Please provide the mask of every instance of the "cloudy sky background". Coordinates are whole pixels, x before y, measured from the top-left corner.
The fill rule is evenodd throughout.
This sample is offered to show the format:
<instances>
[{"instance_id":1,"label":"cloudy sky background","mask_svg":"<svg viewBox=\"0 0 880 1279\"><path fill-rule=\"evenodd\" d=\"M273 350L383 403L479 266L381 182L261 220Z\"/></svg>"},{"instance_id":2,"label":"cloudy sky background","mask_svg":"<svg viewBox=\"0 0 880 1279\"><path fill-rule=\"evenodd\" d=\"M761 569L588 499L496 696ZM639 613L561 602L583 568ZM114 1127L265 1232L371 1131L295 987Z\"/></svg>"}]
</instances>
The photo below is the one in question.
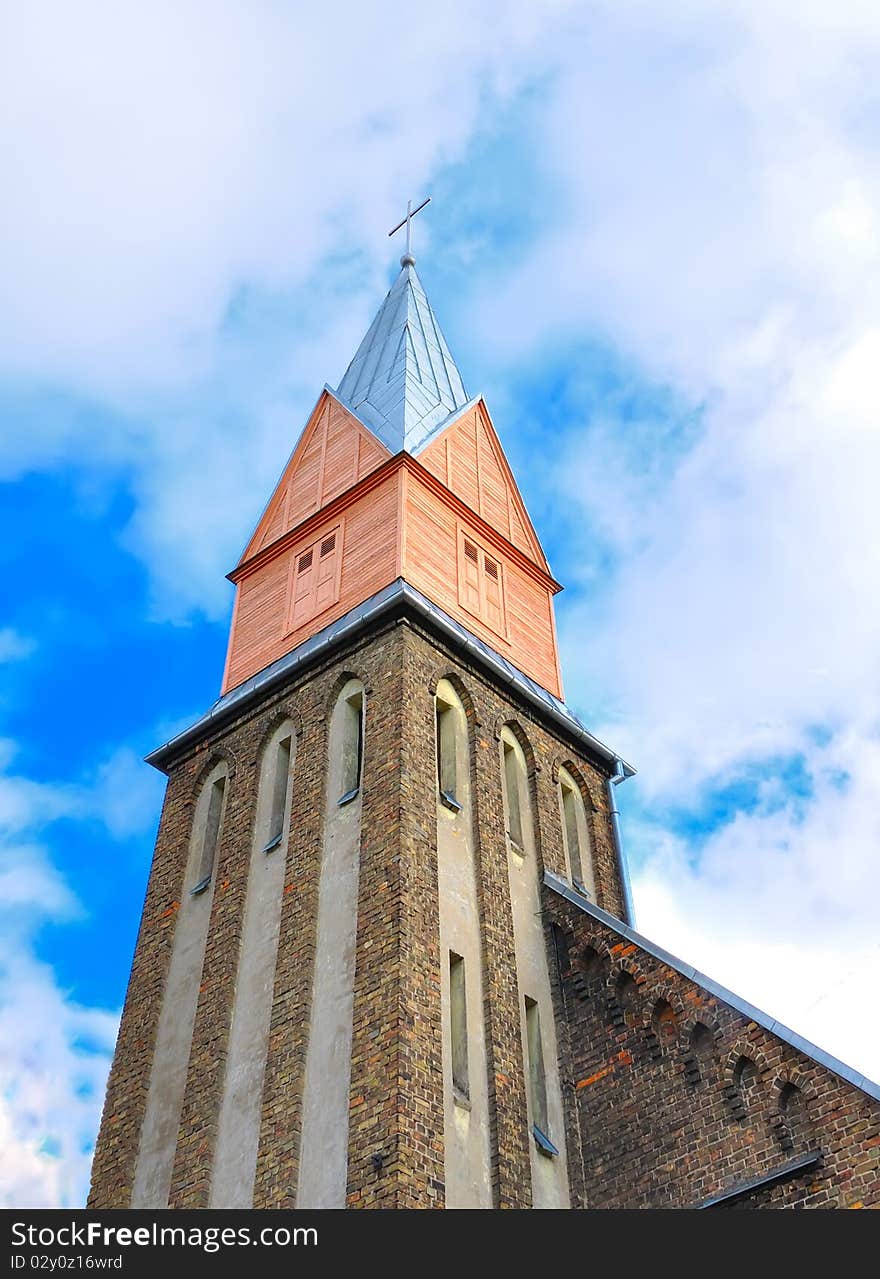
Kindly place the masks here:
<instances>
[{"instance_id":1,"label":"cloudy sky background","mask_svg":"<svg viewBox=\"0 0 880 1279\"><path fill-rule=\"evenodd\" d=\"M419 10L397 4L77 3L5 5L0 33L2 207L0 211L0 570L0 1204L81 1204L161 801L163 780L139 759L214 701L222 673L233 564L324 381L336 384L391 280L398 255L385 236L410 197L434 196L416 231L419 270L471 393L484 392L564 593L557 607L568 698L590 727L640 768L621 793L639 928L858 1069L880 1078L880 1039L871 1001L880 976L878 624L880 353L880 15L861 0L729 0L448 2Z\"/></svg>"}]
</instances>

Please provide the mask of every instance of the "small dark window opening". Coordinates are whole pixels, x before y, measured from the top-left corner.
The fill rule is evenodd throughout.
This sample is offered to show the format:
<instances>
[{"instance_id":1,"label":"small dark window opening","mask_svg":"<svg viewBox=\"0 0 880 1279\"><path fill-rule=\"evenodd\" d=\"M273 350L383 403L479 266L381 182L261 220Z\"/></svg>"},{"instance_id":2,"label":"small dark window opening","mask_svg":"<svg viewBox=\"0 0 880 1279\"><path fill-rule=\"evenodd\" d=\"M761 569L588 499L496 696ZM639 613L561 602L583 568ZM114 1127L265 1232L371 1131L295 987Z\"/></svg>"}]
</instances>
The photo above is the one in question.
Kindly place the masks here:
<instances>
[{"instance_id":1,"label":"small dark window opening","mask_svg":"<svg viewBox=\"0 0 880 1279\"><path fill-rule=\"evenodd\" d=\"M507 742L503 742L504 775L507 804L508 835L512 843L521 853L524 849L520 789L520 768L514 747Z\"/></svg>"},{"instance_id":2,"label":"small dark window opening","mask_svg":"<svg viewBox=\"0 0 880 1279\"><path fill-rule=\"evenodd\" d=\"M452 706L437 699L436 704L436 741L439 797L442 803L456 813L461 811L461 804L457 797L458 787L456 748L456 735L455 712Z\"/></svg>"},{"instance_id":3,"label":"small dark window opening","mask_svg":"<svg viewBox=\"0 0 880 1279\"><path fill-rule=\"evenodd\" d=\"M583 880L583 874L580 841L580 835L577 817L577 799L572 788L564 782L561 782L562 802L566 839L573 882L582 892L586 892Z\"/></svg>"},{"instance_id":4,"label":"small dark window opening","mask_svg":"<svg viewBox=\"0 0 880 1279\"><path fill-rule=\"evenodd\" d=\"M205 891L211 881L219 838L226 777L222 777L212 782L208 804L208 809L200 853L197 882L189 892L194 896Z\"/></svg>"},{"instance_id":5,"label":"small dark window opening","mask_svg":"<svg viewBox=\"0 0 880 1279\"><path fill-rule=\"evenodd\" d=\"M733 1074L734 1089L733 1112L735 1117L744 1123L748 1120L750 1112L755 1113L760 1107L760 1078L757 1066L752 1059L742 1055L736 1063Z\"/></svg>"},{"instance_id":6,"label":"small dark window opening","mask_svg":"<svg viewBox=\"0 0 880 1279\"><path fill-rule=\"evenodd\" d=\"M298 566L299 571L304 571L311 567L313 559L313 551L310 549L299 557Z\"/></svg>"},{"instance_id":7,"label":"small dark window opening","mask_svg":"<svg viewBox=\"0 0 880 1279\"><path fill-rule=\"evenodd\" d=\"M549 1136L549 1120L544 1059L539 1010L537 1002L525 996L526 1032L528 1063L528 1077L532 1114L532 1128L535 1141L542 1153L548 1156L555 1156L559 1153Z\"/></svg>"},{"instance_id":8,"label":"small dark window opening","mask_svg":"<svg viewBox=\"0 0 880 1279\"><path fill-rule=\"evenodd\" d=\"M262 850L267 853L278 847L282 841L288 789L291 751L291 739L287 737L278 743L275 754L271 807L269 825L269 838Z\"/></svg>"},{"instance_id":9,"label":"small dark window opening","mask_svg":"<svg viewBox=\"0 0 880 1279\"><path fill-rule=\"evenodd\" d=\"M357 692L346 699L343 708L342 740L343 744L342 783L343 792L338 801L339 806L349 803L356 798L360 790L363 758L363 693Z\"/></svg>"},{"instance_id":10,"label":"small dark window opening","mask_svg":"<svg viewBox=\"0 0 880 1279\"><path fill-rule=\"evenodd\" d=\"M787 1081L782 1089L779 1098L779 1110L782 1123L779 1135L784 1147L791 1148L796 1144L805 1142L811 1135L807 1100L797 1085Z\"/></svg>"},{"instance_id":11,"label":"small dark window opening","mask_svg":"<svg viewBox=\"0 0 880 1279\"><path fill-rule=\"evenodd\" d=\"M465 965L462 957L450 951L449 955L451 1055L453 1088L456 1099L469 1101L469 1081L467 1015Z\"/></svg>"}]
</instances>

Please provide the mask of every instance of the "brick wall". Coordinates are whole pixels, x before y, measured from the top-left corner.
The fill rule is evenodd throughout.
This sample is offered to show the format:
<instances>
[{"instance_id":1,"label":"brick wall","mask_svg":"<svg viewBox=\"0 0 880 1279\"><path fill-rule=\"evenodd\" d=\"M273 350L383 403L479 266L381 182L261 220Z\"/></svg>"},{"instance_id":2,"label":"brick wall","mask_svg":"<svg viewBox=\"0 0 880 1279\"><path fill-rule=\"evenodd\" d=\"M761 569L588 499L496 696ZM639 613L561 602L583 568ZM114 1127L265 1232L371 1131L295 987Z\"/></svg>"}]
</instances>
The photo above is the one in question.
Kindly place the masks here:
<instances>
[{"instance_id":1,"label":"brick wall","mask_svg":"<svg viewBox=\"0 0 880 1279\"><path fill-rule=\"evenodd\" d=\"M579 1207L692 1207L784 1168L817 1151L818 1165L717 1206L722 1207L880 1207L880 1103L620 934L550 889L545 889L546 917L551 926L550 944L565 955L556 982L557 1013L567 1028L562 1062L584 1168Z\"/></svg>"},{"instance_id":2,"label":"brick wall","mask_svg":"<svg viewBox=\"0 0 880 1279\"><path fill-rule=\"evenodd\" d=\"M278 953L255 1185L255 1207L291 1207L294 1202L322 840L327 722L337 692L349 674L365 681L367 700L352 1067L348 1203L353 1207L444 1205L433 692L440 677L453 677L468 709L481 919L485 947L487 1048L494 1120L494 1200L501 1206L529 1206L528 1140L497 738L502 723L514 719L527 746L539 857L552 871L564 872L554 770L564 762L581 781L591 820L600 903L613 912L621 906L601 772L453 651L413 625L388 622L245 710L237 721L207 736L172 767L94 1163L91 1205L124 1206L129 1202L158 1014L167 973L195 802L207 769L223 755L230 769L211 920L199 995L170 1198L172 1207L207 1205L241 936L262 744L282 717L290 716L298 730Z\"/></svg>"},{"instance_id":3,"label":"brick wall","mask_svg":"<svg viewBox=\"0 0 880 1279\"><path fill-rule=\"evenodd\" d=\"M292 1207L296 1195L301 1104L311 998L330 710L346 678L357 675L367 688L350 1110L348 1202L351 1207L443 1207L444 1197L434 691L440 678L452 678L467 710L480 920L484 947L486 1049L490 1090L493 1202L500 1207L530 1207L529 1143L498 740L503 723L514 721L528 761L539 873L565 874L555 773L563 763L581 784L591 824L599 907L619 916L621 899L602 769L455 650L413 621L388 620L241 711L239 718L190 748L171 771L94 1163L92 1207L126 1207L130 1198L159 1010L168 969L196 798L208 769L223 755L230 769L216 880L170 1195L172 1207L207 1205L241 938L261 748L282 717L298 726L290 821L254 1197L256 1207ZM563 931L570 959L561 975L551 963L567 1124L569 1178L575 1206L689 1206L819 1149L822 1165L729 1204L851 1206L880 1202L878 1104L558 894L544 889L546 913ZM698 1020L707 1032L691 1042Z\"/></svg>"}]
</instances>

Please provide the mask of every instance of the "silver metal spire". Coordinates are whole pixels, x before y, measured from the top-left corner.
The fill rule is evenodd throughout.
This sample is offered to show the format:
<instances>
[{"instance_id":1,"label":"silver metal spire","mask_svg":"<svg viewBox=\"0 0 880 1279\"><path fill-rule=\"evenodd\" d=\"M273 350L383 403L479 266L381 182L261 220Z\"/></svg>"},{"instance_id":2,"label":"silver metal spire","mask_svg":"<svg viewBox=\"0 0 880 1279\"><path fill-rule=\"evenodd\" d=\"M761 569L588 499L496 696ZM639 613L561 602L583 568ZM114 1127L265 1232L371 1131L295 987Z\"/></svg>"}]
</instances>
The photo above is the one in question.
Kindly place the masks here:
<instances>
[{"instance_id":1,"label":"silver metal spire","mask_svg":"<svg viewBox=\"0 0 880 1279\"><path fill-rule=\"evenodd\" d=\"M407 216L389 235L407 226L407 244L399 274L334 393L381 439L393 454L402 450L415 453L445 420L468 404L468 397L460 375L417 274L411 250L411 218L428 203L427 199L414 211L409 204Z\"/></svg>"}]
</instances>

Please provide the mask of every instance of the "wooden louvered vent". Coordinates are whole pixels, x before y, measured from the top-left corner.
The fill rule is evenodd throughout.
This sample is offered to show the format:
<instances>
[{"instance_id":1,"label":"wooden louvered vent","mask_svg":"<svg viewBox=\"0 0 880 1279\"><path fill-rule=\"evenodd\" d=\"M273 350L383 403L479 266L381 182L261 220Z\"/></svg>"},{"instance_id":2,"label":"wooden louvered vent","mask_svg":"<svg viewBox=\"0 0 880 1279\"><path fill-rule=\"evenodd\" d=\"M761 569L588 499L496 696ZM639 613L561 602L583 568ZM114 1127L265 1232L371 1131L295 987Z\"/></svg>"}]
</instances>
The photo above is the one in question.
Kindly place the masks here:
<instances>
[{"instance_id":1,"label":"wooden louvered vent","mask_svg":"<svg viewBox=\"0 0 880 1279\"><path fill-rule=\"evenodd\" d=\"M293 556L289 586L288 631L295 631L335 603L339 597L341 558L341 525L330 533Z\"/></svg>"},{"instance_id":2,"label":"wooden louvered vent","mask_svg":"<svg viewBox=\"0 0 880 1279\"><path fill-rule=\"evenodd\" d=\"M463 608L481 620L498 635L506 638L506 627L503 584L503 571L500 562L490 555L461 529L459 535L459 601Z\"/></svg>"}]
</instances>

